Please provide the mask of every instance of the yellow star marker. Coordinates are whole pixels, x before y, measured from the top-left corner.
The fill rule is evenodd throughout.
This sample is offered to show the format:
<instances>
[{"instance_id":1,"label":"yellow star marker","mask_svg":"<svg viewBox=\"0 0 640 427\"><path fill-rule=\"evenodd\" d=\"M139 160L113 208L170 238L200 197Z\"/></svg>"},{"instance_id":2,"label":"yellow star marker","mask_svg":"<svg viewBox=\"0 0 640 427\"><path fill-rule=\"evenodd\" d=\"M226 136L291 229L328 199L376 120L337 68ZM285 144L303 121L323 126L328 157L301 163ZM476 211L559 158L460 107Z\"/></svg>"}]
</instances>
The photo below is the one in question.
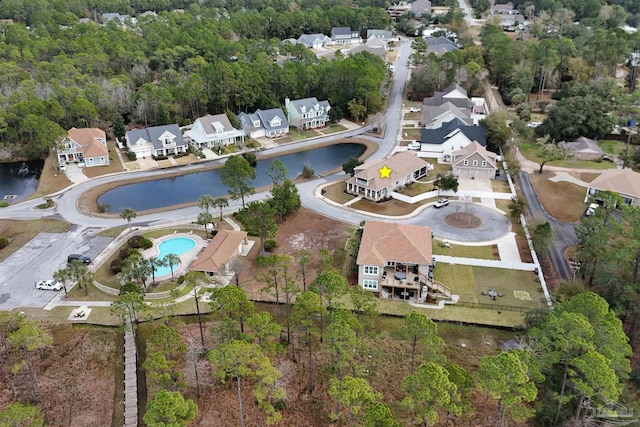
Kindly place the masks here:
<instances>
[{"instance_id":1,"label":"yellow star marker","mask_svg":"<svg viewBox=\"0 0 640 427\"><path fill-rule=\"evenodd\" d=\"M392 171L393 170L389 169L385 164L384 167L378 170L380 174L381 178L389 178L390 180L390 175Z\"/></svg>"}]
</instances>

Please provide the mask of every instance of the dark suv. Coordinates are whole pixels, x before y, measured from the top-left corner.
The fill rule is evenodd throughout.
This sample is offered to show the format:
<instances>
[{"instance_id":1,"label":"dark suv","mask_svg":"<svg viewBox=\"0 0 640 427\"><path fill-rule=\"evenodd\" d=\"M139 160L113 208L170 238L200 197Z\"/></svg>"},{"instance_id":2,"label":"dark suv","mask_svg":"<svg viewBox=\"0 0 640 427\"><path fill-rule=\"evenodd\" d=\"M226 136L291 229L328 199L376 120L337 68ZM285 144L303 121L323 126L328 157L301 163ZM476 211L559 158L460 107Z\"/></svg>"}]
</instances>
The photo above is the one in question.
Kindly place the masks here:
<instances>
[{"instance_id":1,"label":"dark suv","mask_svg":"<svg viewBox=\"0 0 640 427\"><path fill-rule=\"evenodd\" d=\"M77 254L69 254L68 257L67 262L70 263L74 261L79 261L85 264L89 264L91 262L91 258L85 255Z\"/></svg>"}]
</instances>

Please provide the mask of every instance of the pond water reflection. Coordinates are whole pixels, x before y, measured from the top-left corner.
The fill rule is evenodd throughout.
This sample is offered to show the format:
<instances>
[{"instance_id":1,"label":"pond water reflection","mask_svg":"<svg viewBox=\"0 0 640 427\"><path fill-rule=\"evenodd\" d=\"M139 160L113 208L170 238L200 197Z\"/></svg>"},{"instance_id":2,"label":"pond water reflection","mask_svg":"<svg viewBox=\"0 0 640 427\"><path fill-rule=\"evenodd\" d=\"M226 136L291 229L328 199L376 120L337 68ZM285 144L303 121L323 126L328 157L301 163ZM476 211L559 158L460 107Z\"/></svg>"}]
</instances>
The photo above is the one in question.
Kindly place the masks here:
<instances>
[{"instance_id":1,"label":"pond water reflection","mask_svg":"<svg viewBox=\"0 0 640 427\"><path fill-rule=\"evenodd\" d=\"M112 189L98 198L98 204L109 204L111 212L120 212L126 208L132 208L138 211L160 208L196 201L202 195L209 194L215 197L228 195L228 188L220 181L219 170L208 171L126 185ZM277 159L281 160L287 168L289 178L293 179L300 175L305 164L311 165L317 174L328 171L342 165L349 157L362 155L366 149L365 145L356 143L341 143L284 155L264 160L258 161L256 168L257 178L253 183L254 187L261 187L273 183L266 173L270 163Z\"/></svg>"}]
</instances>

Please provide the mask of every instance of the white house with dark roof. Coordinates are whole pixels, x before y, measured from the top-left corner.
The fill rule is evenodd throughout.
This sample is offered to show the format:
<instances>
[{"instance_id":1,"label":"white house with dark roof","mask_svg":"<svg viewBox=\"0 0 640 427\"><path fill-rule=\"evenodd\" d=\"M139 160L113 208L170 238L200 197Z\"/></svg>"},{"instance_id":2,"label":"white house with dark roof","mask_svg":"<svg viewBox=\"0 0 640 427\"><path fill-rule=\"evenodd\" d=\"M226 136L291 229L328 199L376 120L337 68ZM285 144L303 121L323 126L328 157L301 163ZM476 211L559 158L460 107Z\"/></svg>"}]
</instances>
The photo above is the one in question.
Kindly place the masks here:
<instances>
[{"instance_id":1,"label":"white house with dark roof","mask_svg":"<svg viewBox=\"0 0 640 427\"><path fill-rule=\"evenodd\" d=\"M274 109L264 110L259 109L252 113L243 113L238 114L238 119L243 129L250 138L266 137L273 138L284 136L289 133L289 123L285 114L279 107Z\"/></svg>"},{"instance_id":2,"label":"white house with dark roof","mask_svg":"<svg viewBox=\"0 0 640 427\"><path fill-rule=\"evenodd\" d=\"M105 132L98 128L70 128L67 135L57 147L57 154L60 163L71 162L83 162L86 167L109 165L110 161Z\"/></svg>"},{"instance_id":3,"label":"white house with dark roof","mask_svg":"<svg viewBox=\"0 0 640 427\"><path fill-rule=\"evenodd\" d=\"M489 108L484 98L480 97L473 97L469 98L466 90L461 86L454 83L449 86L442 91L436 91L433 97L423 99L423 106L440 106L446 103L451 103L461 110L467 111L474 125L476 125L489 114Z\"/></svg>"},{"instance_id":4,"label":"white house with dark roof","mask_svg":"<svg viewBox=\"0 0 640 427\"><path fill-rule=\"evenodd\" d=\"M332 40L327 36L323 34L320 33L316 34L303 34L297 39L297 43L301 44L309 48L316 49L324 47L332 44Z\"/></svg>"},{"instance_id":5,"label":"white house with dark roof","mask_svg":"<svg viewBox=\"0 0 640 427\"><path fill-rule=\"evenodd\" d=\"M294 100L285 99L285 108L289 124L301 130L313 129L326 126L329 120L328 114L331 108L328 101L319 101L314 97Z\"/></svg>"},{"instance_id":6,"label":"white house with dark roof","mask_svg":"<svg viewBox=\"0 0 640 427\"><path fill-rule=\"evenodd\" d=\"M364 44L358 45L348 50L346 53L351 56L361 52L368 52L379 57L384 60L386 57L386 46L387 42L381 39L375 38L369 38Z\"/></svg>"},{"instance_id":7,"label":"white house with dark roof","mask_svg":"<svg viewBox=\"0 0 640 427\"><path fill-rule=\"evenodd\" d=\"M481 146L486 146L486 126L470 126L456 118L447 123L443 123L441 127L433 129L427 128L422 128L420 140L421 146L421 151L425 156L437 158L444 162L451 162L455 151L461 150L470 145L473 141L477 141Z\"/></svg>"},{"instance_id":8,"label":"white house with dark roof","mask_svg":"<svg viewBox=\"0 0 640 427\"><path fill-rule=\"evenodd\" d=\"M196 119L191 128L184 135L188 142L199 148L205 147L211 148L243 143L246 135L245 131L236 129L232 126L226 114L219 114L217 115L207 115Z\"/></svg>"},{"instance_id":9,"label":"white house with dark roof","mask_svg":"<svg viewBox=\"0 0 640 427\"><path fill-rule=\"evenodd\" d=\"M333 45L352 44L357 44L362 43L362 38L357 30L352 30L348 27L333 27L331 31L331 40Z\"/></svg>"},{"instance_id":10,"label":"white house with dark roof","mask_svg":"<svg viewBox=\"0 0 640 427\"><path fill-rule=\"evenodd\" d=\"M108 22L113 22L117 25L123 25L127 22L125 21L130 19L132 18L128 15L122 15L118 13L103 13L102 16L102 21L105 26Z\"/></svg>"},{"instance_id":11,"label":"white house with dark roof","mask_svg":"<svg viewBox=\"0 0 640 427\"><path fill-rule=\"evenodd\" d=\"M138 158L144 158L154 156L168 156L187 152L187 145L177 124L158 126L142 129L127 131L125 135L126 146L130 152L134 152Z\"/></svg>"},{"instance_id":12,"label":"white house with dark roof","mask_svg":"<svg viewBox=\"0 0 640 427\"><path fill-rule=\"evenodd\" d=\"M356 167L354 171L354 176L350 178L346 181L346 192L355 195L363 197L365 199L377 202L391 197L391 192L414 182L428 175L428 171L434 168L432 165L418 156L415 152L405 151L397 154L387 159L369 161ZM380 171L385 166L391 170L389 177L383 177Z\"/></svg>"},{"instance_id":13,"label":"white house with dark roof","mask_svg":"<svg viewBox=\"0 0 640 427\"><path fill-rule=\"evenodd\" d=\"M473 141L472 143L463 148L452 153L452 170L453 174L464 178L495 179L497 167L496 160L496 154L489 151L477 142Z\"/></svg>"}]
</instances>

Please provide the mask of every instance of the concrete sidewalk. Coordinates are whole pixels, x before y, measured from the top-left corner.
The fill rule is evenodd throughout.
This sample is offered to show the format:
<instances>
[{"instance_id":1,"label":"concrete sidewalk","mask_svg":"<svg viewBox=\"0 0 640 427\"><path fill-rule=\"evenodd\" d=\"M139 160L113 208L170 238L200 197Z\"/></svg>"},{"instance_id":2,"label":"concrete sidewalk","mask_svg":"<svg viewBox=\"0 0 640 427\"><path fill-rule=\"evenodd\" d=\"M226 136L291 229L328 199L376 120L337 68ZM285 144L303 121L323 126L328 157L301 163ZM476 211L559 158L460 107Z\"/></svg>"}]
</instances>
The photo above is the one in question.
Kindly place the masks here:
<instances>
[{"instance_id":1,"label":"concrete sidewalk","mask_svg":"<svg viewBox=\"0 0 640 427\"><path fill-rule=\"evenodd\" d=\"M536 268L535 264L531 263L496 260L477 259L473 258L454 257L445 255L434 255L436 261L453 265L457 264L474 266L496 268L530 271L534 271Z\"/></svg>"}]
</instances>

